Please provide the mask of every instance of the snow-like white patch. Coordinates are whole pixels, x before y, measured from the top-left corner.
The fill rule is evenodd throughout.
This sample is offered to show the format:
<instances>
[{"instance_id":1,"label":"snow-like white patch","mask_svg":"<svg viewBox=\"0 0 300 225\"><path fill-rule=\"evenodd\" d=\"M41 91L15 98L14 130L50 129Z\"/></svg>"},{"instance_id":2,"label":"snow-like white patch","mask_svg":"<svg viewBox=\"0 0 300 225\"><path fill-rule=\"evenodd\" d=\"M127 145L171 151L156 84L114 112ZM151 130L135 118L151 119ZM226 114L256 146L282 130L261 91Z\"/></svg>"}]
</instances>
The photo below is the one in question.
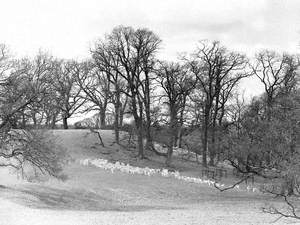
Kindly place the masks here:
<instances>
[{"instance_id":1,"label":"snow-like white patch","mask_svg":"<svg viewBox=\"0 0 300 225\"><path fill-rule=\"evenodd\" d=\"M109 162L107 161L109 160L97 158L99 159L84 159L79 161L80 164L86 166L92 165L105 170L110 170L113 174L115 171L119 171L123 173L132 174L136 174L149 176L158 175L165 177L170 177L187 182L201 184L205 184L209 186L214 186L214 184L221 188L225 188L225 185L209 179L207 179L196 177L192 177L181 175L179 171L168 171L170 170L164 168L162 169L157 169L145 167L146 168L137 167L126 164L118 161L114 163ZM246 190L250 192L259 192L258 188L250 186L246 186ZM238 185L233 188L237 189L240 189L240 185Z\"/></svg>"}]
</instances>

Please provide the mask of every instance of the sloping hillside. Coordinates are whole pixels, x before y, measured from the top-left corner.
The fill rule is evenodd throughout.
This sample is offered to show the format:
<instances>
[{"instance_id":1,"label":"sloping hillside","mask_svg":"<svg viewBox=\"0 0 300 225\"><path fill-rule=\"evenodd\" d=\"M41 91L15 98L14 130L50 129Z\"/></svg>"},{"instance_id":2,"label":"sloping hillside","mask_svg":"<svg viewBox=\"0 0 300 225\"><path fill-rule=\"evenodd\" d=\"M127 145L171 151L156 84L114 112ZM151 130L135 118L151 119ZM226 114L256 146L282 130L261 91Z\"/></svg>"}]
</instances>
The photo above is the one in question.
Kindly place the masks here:
<instances>
[{"instance_id":1,"label":"sloping hillside","mask_svg":"<svg viewBox=\"0 0 300 225\"><path fill-rule=\"evenodd\" d=\"M116 224L197 224L265 224L274 221L274 217L261 213L260 209L266 201L271 201L267 197L255 192L248 192L242 189L221 193L214 188L205 184L198 184L159 175L148 176L125 173L117 170L113 172L90 165L81 165L79 160L98 158L104 158L114 162L118 161L141 167L162 168L164 159L150 154L148 160L136 160L134 150L127 150L117 145L111 145L113 141L113 131L100 131L106 147L104 148L100 145L96 135L86 130L57 130L53 133L57 138L57 142L65 148L71 159L64 172L69 178L65 181L59 181L51 178L41 182L30 183L16 180L13 175L7 176L7 170L1 170L0 203L0 225L89 225ZM187 162L174 161L176 166L182 174L193 176L199 176L197 165ZM281 220L277 224L286 224L286 220Z\"/></svg>"}]
</instances>

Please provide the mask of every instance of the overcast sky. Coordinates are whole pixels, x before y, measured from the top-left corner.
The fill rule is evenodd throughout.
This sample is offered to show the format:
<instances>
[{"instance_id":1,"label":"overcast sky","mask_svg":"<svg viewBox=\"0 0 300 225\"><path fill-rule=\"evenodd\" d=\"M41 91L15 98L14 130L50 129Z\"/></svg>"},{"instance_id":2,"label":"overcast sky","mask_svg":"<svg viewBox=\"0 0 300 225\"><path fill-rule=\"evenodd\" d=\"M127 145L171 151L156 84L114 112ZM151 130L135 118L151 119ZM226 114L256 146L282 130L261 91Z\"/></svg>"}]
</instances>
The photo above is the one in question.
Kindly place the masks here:
<instances>
[{"instance_id":1,"label":"overcast sky","mask_svg":"<svg viewBox=\"0 0 300 225\"><path fill-rule=\"evenodd\" d=\"M178 52L191 52L195 47L198 40L208 39L220 41L229 48L245 52L250 55L260 48L268 48L296 53L300 51L299 45L300 41L300 0L185 0L181 1L176 0L56 0L0 0L1 4L0 23L0 42L6 43L17 56L34 55L40 48L48 51L55 56L66 58L83 58L88 56L88 49L93 41L111 31L113 27L121 24L136 27L147 27L159 35L163 41L160 57L171 59L176 59ZM258 87L254 83L250 85L254 91Z\"/></svg>"}]
</instances>

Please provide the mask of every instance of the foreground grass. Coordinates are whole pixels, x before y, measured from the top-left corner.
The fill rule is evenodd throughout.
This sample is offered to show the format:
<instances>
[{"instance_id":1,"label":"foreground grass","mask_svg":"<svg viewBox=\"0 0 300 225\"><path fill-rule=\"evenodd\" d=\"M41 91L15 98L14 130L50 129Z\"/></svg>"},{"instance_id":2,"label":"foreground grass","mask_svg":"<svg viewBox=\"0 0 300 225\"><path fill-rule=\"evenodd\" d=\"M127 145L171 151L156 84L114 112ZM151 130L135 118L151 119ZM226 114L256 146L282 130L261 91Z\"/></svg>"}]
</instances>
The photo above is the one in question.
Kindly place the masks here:
<instances>
[{"instance_id":1,"label":"foreground grass","mask_svg":"<svg viewBox=\"0 0 300 225\"><path fill-rule=\"evenodd\" d=\"M69 179L63 182L52 179L37 183L15 182L3 173L1 177L3 184L0 188L0 214L1 218L0 225L51 225L89 225L112 224L236 224L268 224L276 219L272 216L261 213L260 208L270 199L262 194L236 190L222 193L213 188L206 185L188 183L171 178L156 176L131 175L118 172L113 173L92 166L86 167L78 163L79 159L92 158L106 158L112 161L122 161L136 166L158 168L163 166L164 159L156 156L149 156L150 160L139 161L134 158L135 152L125 150L116 145L109 146L113 141L112 131L103 131L102 135L107 147L103 149L99 144L96 136L82 130L73 130L63 131L59 130L53 132L57 137L57 141L65 148L72 158L71 163L64 168ZM197 167L191 163L176 161L174 163L182 173L189 175L197 175ZM281 220L275 224L287 224L288 220Z\"/></svg>"}]
</instances>

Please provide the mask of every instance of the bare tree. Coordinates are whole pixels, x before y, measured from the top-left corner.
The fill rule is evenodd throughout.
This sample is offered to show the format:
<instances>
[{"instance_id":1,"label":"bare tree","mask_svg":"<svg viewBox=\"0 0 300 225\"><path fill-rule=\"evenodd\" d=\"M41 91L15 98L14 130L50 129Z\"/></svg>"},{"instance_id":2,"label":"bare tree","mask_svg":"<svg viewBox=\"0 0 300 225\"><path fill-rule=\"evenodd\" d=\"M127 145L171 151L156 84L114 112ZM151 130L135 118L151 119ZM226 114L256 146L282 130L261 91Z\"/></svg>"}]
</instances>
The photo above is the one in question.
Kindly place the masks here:
<instances>
[{"instance_id":1,"label":"bare tree","mask_svg":"<svg viewBox=\"0 0 300 225\"><path fill-rule=\"evenodd\" d=\"M272 105L274 104L274 100L279 91L282 86L285 86L286 89L291 88L295 85L296 71L299 64L299 60L295 60L294 56L291 56L284 54L281 55L273 51L266 50L261 52L256 55L255 62L251 65L253 72L256 76L261 82L263 84L267 101L268 112L266 116L270 116Z\"/></svg>"},{"instance_id":2,"label":"bare tree","mask_svg":"<svg viewBox=\"0 0 300 225\"><path fill-rule=\"evenodd\" d=\"M197 77L199 88L204 95L202 131L202 141L203 149L202 153L203 161L203 166L207 166L207 154L208 148L209 130L215 131L215 127L216 117L219 109L220 97L221 91L227 86L227 91L232 89L240 79L249 75L243 71L245 68L247 62L245 56L234 52L230 52L218 42L207 43L206 41L200 43L201 45L194 54L191 55L191 58L186 60L192 73ZM214 159L216 154L214 145L209 149L210 157L210 164L214 165ZM213 132L212 136L214 140L215 135Z\"/></svg>"},{"instance_id":3,"label":"bare tree","mask_svg":"<svg viewBox=\"0 0 300 225\"><path fill-rule=\"evenodd\" d=\"M123 27L121 26L114 29L110 35L107 35L106 40L107 51L101 61L105 64L106 72L111 73L115 75L116 73L125 80L128 91L124 93L130 98L130 102L131 112L135 120L135 124L138 135L138 150L139 148L138 157L144 158L143 134L144 132L144 112L146 115L146 120L150 112L150 80L149 78L155 54L160 43L160 39L152 32L146 29L139 29L135 30L130 27ZM149 128L147 124L146 129Z\"/></svg>"},{"instance_id":4,"label":"bare tree","mask_svg":"<svg viewBox=\"0 0 300 225\"><path fill-rule=\"evenodd\" d=\"M39 131L35 131L20 129L19 130L13 129L15 119L18 119L18 114L22 113L29 105L36 101L39 101L38 93L32 88L32 84L24 74L24 70L20 70L20 67L10 67L6 74L1 74L0 95L0 158L2 158L0 166L9 166L18 169L23 169L25 164L29 164L38 169L43 173L47 173L53 176L60 177L64 153L58 148L50 144L50 139L46 140L44 135ZM11 66L15 65L17 64L11 64ZM5 63L2 60L1 63Z\"/></svg>"},{"instance_id":5,"label":"bare tree","mask_svg":"<svg viewBox=\"0 0 300 225\"><path fill-rule=\"evenodd\" d=\"M80 87L76 85L76 78L80 72L78 69L77 62L70 62L56 60L54 63L54 67L52 75L53 81L52 79L53 88L56 94L56 99L58 103L57 107L60 111L62 115L63 125L64 129L68 129L68 125L67 121L73 114L77 112L80 107L85 103L85 99L81 98L81 91L82 91Z\"/></svg>"},{"instance_id":6,"label":"bare tree","mask_svg":"<svg viewBox=\"0 0 300 225\"><path fill-rule=\"evenodd\" d=\"M168 133L169 131L169 140L167 145L168 147L166 164L169 166L171 165L171 160L173 149L181 124L182 113L186 103L186 96L194 87L195 82L184 67L179 64L162 62L157 74L160 85L163 89L166 101L163 103L166 103L168 108L169 126Z\"/></svg>"},{"instance_id":7,"label":"bare tree","mask_svg":"<svg viewBox=\"0 0 300 225\"><path fill-rule=\"evenodd\" d=\"M36 96L36 101L30 103L26 109L23 113L24 118L26 111L31 121L35 127L43 122L45 115L45 113L43 109L45 104L47 104L46 99L48 100L49 98L50 83L48 82L51 75L52 64L53 58L47 54L40 51L37 56L33 60L26 58L16 61L15 67L17 67L20 74L24 79L30 87L32 91ZM23 117L23 127L25 127L25 122Z\"/></svg>"},{"instance_id":8,"label":"bare tree","mask_svg":"<svg viewBox=\"0 0 300 225\"><path fill-rule=\"evenodd\" d=\"M90 103L87 108L87 111L91 111L94 110L99 111L100 121L100 128L104 128L106 125L106 111L111 97L110 78L110 74L103 71L99 69L95 63L91 61L85 62L77 65L77 73L76 81L83 93L81 95L83 99Z\"/></svg>"},{"instance_id":9,"label":"bare tree","mask_svg":"<svg viewBox=\"0 0 300 225\"><path fill-rule=\"evenodd\" d=\"M95 49L91 51L95 66L97 67L97 69L103 73L107 74L108 81L110 85L109 96L110 94L110 101L114 107L114 117L115 115L114 123L115 139L116 143L119 143L119 130L123 123L123 117L124 113L127 103L128 99L128 95L124 94L129 90L124 79L114 68L120 68L120 63L119 58L114 56L110 51L109 47L109 43L98 42L95 47Z\"/></svg>"}]
</instances>

